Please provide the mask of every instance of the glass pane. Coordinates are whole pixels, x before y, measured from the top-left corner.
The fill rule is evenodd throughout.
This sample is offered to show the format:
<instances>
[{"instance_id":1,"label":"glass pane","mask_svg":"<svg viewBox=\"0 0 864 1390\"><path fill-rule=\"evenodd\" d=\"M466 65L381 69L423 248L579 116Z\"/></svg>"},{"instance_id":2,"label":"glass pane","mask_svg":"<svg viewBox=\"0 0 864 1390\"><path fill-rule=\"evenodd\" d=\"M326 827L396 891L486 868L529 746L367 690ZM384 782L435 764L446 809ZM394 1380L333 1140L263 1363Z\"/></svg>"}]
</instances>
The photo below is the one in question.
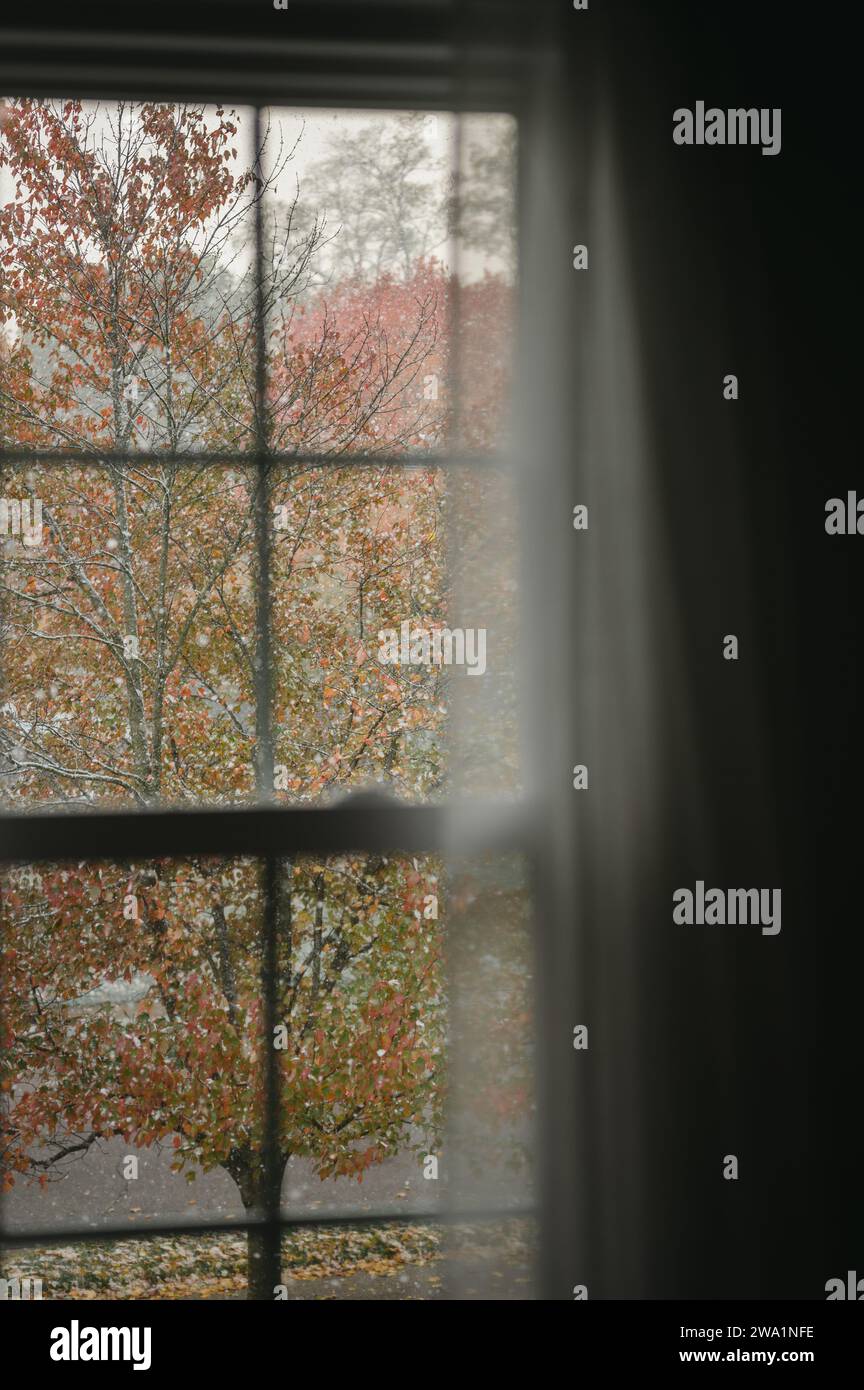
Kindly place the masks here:
<instances>
[{"instance_id":1,"label":"glass pane","mask_svg":"<svg viewBox=\"0 0 864 1390\"><path fill-rule=\"evenodd\" d=\"M261 194L252 178L252 114L209 106L17 99L8 105L0 145L0 386L4 443L35 448L63 447L125 455L141 450L243 451L255 442L255 321L254 204Z\"/></svg>"},{"instance_id":2,"label":"glass pane","mask_svg":"<svg viewBox=\"0 0 864 1390\"><path fill-rule=\"evenodd\" d=\"M508 116L458 118L445 113L276 110L266 116L265 166L271 181L265 199L266 262L291 265L291 291L268 304L269 348L272 358L269 405L273 447L280 450L397 455L449 451L486 452L503 442L510 398L514 297L515 126ZM302 276L295 269L300 245L305 249ZM291 158L276 172L287 150Z\"/></svg>"},{"instance_id":3,"label":"glass pane","mask_svg":"<svg viewBox=\"0 0 864 1390\"><path fill-rule=\"evenodd\" d=\"M257 751L253 678L255 638L253 559L254 470L216 467L137 466L131 461L115 468L0 467L3 489L29 509L29 533L8 539L0 560L2 699L0 706L0 797L19 810L41 803L77 809L100 803L144 806L168 802L231 803L255 798Z\"/></svg>"},{"instance_id":4,"label":"glass pane","mask_svg":"<svg viewBox=\"0 0 864 1390\"><path fill-rule=\"evenodd\" d=\"M332 797L350 788L378 783L407 800L428 800L441 794L446 769L445 724L453 669L432 660L431 633L446 626L447 607L444 532L447 479L441 471L354 468L276 470L273 482L275 529L273 584L276 791L286 801ZM409 640L415 631L426 636L428 650Z\"/></svg>"},{"instance_id":5,"label":"glass pane","mask_svg":"<svg viewBox=\"0 0 864 1390\"><path fill-rule=\"evenodd\" d=\"M454 302L451 318L452 370L459 389L453 431L456 448L474 456L489 454L510 447L517 317L516 162L517 125L513 118L504 114L465 114L455 123L453 161L455 172L451 227L452 287Z\"/></svg>"},{"instance_id":6,"label":"glass pane","mask_svg":"<svg viewBox=\"0 0 864 1390\"><path fill-rule=\"evenodd\" d=\"M527 882L527 866L520 856L488 856L451 869L448 885L448 953L451 1002L449 1040L452 1056L450 1083L450 1138L460 1159L454 1178L461 1206L526 1207L532 1198L532 1149L535 1106L534 1073L535 1049L531 902Z\"/></svg>"},{"instance_id":7,"label":"glass pane","mask_svg":"<svg viewBox=\"0 0 864 1390\"><path fill-rule=\"evenodd\" d=\"M201 859L13 867L2 879L2 1104L5 1134L3 1228L9 1231L116 1227L241 1218L262 1212L263 1048L276 1052L281 1197L284 1218L394 1215L396 1224L285 1231L281 1298L529 1297L534 1234L523 1213L533 1200L533 1012L529 906L522 861L501 857L449 868L431 856L355 855L281 861L276 886L277 973L273 1036L265 1039L259 980L262 957L259 865L253 861ZM125 1249L76 1245L5 1257L19 1277L42 1277L49 1297L123 1296L145 1297L152 1282L184 1286L189 1297L243 1297L249 1284L245 1237L241 1232L196 1238L155 1236ZM459 1215L454 1227L418 1219L438 1212Z\"/></svg>"},{"instance_id":8,"label":"glass pane","mask_svg":"<svg viewBox=\"0 0 864 1390\"><path fill-rule=\"evenodd\" d=\"M510 470L449 470L447 480L447 545L448 613L452 629L464 632L466 651L475 653L475 661L449 667L447 685L448 731L446 761L448 792L458 798L514 798L524 791L524 773L520 740L520 681L536 680L536 673L523 670L519 573L519 519L513 475Z\"/></svg>"},{"instance_id":9,"label":"glass pane","mask_svg":"<svg viewBox=\"0 0 864 1390\"><path fill-rule=\"evenodd\" d=\"M317 1210L390 1211L410 1217L411 1210L429 1210L439 1203L444 1180L438 1148L442 1131L446 1002L444 971L444 905L440 864L430 857L368 855L282 861L279 898L280 988L278 1015L284 1030L280 1060L284 1080L283 1149L287 1156L283 1199L286 1216Z\"/></svg>"},{"instance_id":10,"label":"glass pane","mask_svg":"<svg viewBox=\"0 0 864 1390\"><path fill-rule=\"evenodd\" d=\"M262 1141L262 1016L260 991L261 933L259 867L254 861L199 859L119 863L102 862L14 867L2 873L2 1087L5 1140L3 1223L6 1229L141 1225L151 1221L239 1216L261 1203L255 1181Z\"/></svg>"},{"instance_id":11,"label":"glass pane","mask_svg":"<svg viewBox=\"0 0 864 1390\"><path fill-rule=\"evenodd\" d=\"M268 306L268 349L272 356L269 403L273 448L286 451L401 455L434 452L445 442L452 391L448 389L449 316L452 310L447 251L452 117L411 112L306 111L279 109L267 112L264 166L271 182L265 201L265 250L267 265L297 261L297 247L303 246L302 284L293 273L290 296L276 296Z\"/></svg>"}]
</instances>

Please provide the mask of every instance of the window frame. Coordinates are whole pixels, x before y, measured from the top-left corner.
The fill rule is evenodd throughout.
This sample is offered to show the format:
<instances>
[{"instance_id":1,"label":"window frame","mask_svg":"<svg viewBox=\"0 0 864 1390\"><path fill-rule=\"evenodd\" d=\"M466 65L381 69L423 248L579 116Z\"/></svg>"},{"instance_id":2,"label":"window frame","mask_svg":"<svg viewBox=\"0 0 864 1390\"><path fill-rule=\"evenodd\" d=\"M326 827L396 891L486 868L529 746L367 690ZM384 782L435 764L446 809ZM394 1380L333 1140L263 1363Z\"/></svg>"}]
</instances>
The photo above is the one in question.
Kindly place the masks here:
<instances>
[{"instance_id":1,"label":"window frame","mask_svg":"<svg viewBox=\"0 0 864 1390\"><path fill-rule=\"evenodd\" d=\"M460 117L473 112L507 113L520 120L524 56L507 24L519 7L481 2L458 5L431 3L363 6L363 32L356 35L357 6L299 4L289 39L274 41L273 33L209 37L166 31L130 41L114 34L50 31L8 33L0 66L0 90L16 96L185 101L241 105L254 111L256 151L260 150L261 119L266 107L440 111ZM271 1036L275 1015L275 880L279 859L300 853L393 852L441 854L454 861L487 852L519 851L525 856L536 903L542 899L542 818L529 800L409 805L384 796L354 795L331 807L288 807L258 802L248 807L0 814L0 866L67 860L181 857L199 854L254 857L261 865L263 898L262 979L265 1035ZM266 383L263 324L264 309L259 287L256 374L257 445L240 459L258 472L256 519L258 642L262 657L256 682L256 711L266 764L272 768L270 628L270 533L267 504L269 471L290 464L441 469L500 467L501 450L490 460L451 453L399 456L285 455L269 451L263 426ZM397 1211L285 1215L274 1183L261 1218L147 1222L131 1230L116 1224L5 1231L0 1221L0 1248L261 1230L268 1285L281 1283L281 1236L288 1229L397 1223L407 1218ZM412 1211L410 1221L429 1224L499 1219L538 1214L534 1202L522 1206ZM0 461L54 465L111 462L105 451L0 449ZM270 1048L265 1083L265 1162L275 1174L280 1101L275 1052ZM171 454L175 463L226 465L233 455ZM264 246L260 202L256 205L255 259L260 266ZM136 451L136 461L165 460L166 454ZM487 25L493 10L497 37L490 44Z\"/></svg>"}]
</instances>

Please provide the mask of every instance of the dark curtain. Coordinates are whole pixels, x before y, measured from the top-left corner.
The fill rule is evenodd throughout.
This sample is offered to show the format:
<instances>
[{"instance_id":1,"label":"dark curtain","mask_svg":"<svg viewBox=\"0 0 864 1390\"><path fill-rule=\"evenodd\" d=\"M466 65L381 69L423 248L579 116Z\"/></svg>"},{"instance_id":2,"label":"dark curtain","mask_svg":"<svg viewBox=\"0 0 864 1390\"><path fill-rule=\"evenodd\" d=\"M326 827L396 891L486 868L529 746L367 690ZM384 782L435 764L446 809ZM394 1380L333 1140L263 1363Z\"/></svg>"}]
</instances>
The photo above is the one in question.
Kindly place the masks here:
<instances>
[{"instance_id":1,"label":"dark curtain","mask_svg":"<svg viewBox=\"0 0 864 1390\"><path fill-rule=\"evenodd\" d=\"M864 1264L860 1178L861 1012L859 648L864 539L825 535L825 502L858 484L855 283L858 261L856 80L839 9L766 4L593 3L583 14L552 4L535 55L522 167L527 236L523 437L533 618L524 678L534 693L535 767L548 830L540 912L553 927L540 961L547 1008L543 1081L545 1212L544 1297L571 1298L574 1284L588 1284L589 1298L825 1298L825 1281ZM748 926L675 926L671 893L702 879L707 886L782 888L782 930L774 937ZM704 100L707 106L782 108L782 151L674 145L672 112ZM569 1049L571 1023L589 1024L589 1052ZM588 532L568 529L573 504L589 505ZM570 767L589 765L589 791L572 791ZM573 244L589 245L589 271L571 269ZM723 400L723 378L738 375L741 399ZM725 635L739 637L738 662L722 659ZM724 1156L738 1156L739 1179L723 1179Z\"/></svg>"}]
</instances>

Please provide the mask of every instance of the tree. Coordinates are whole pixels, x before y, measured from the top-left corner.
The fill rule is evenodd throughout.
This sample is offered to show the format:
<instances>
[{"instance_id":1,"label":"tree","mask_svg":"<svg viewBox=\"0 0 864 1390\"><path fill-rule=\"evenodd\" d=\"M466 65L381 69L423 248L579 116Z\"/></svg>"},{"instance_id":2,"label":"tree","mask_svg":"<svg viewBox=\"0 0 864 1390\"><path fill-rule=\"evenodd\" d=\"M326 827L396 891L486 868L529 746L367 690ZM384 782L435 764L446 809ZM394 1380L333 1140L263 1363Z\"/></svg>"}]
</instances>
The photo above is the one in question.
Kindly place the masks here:
<instances>
[{"instance_id":1,"label":"tree","mask_svg":"<svg viewBox=\"0 0 864 1390\"><path fill-rule=\"evenodd\" d=\"M450 214L453 227L465 248L483 253L485 258L497 256L509 277L516 269L516 216L515 179L517 148L517 127L515 121L499 116L467 118L462 165L451 202Z\"/></svg>"},{"instance_id":2,"label":"tree","mask_svg":"<svg viewBox=\"0 0 864 1390\"><path fill-rule=\"evenodd\" d=\"M417 262L428 258L443 244L447 229L447 193L443 160L435 156L423 113L409 113L361 123L353 129L342 126L329 139L324 155L312 164L303 182L303 205L306 220L316 218L322 231L326 228L324 262L333 282L353 281L373 284L382 276L405 281L413 275Z\"/></svg>"},{"instance_id":3,"label":"tree","mask_svg":"<svg viewBox=\"0 0 864 1390\"><path fill-rule=\"evenodd\" d=\"M426 377L447 374L448 277L420 261L408 276L310 293L321 224L272 226L260 278L243 242L258 203L271 197L278 171L261 179L234 154L242 133L232 112L152 105L99 108L21 101L9 107L0 150L14 192L0 212L2 442L26 446L76 445L93 463L7 469L3 492L43 502L44 544L7 547L0 570L4 680L0 749L6 801L14 806L235 802L263 796L310 801L371 778L417 798L444 784L440 735L447 706L444 672L382 666L376 659L377 629L414 615L443 616L447 597L440 533L447 492L436 472L348 466L349 457L434 448L445 422L447 391L429 393ZM3 1151L6 1180L34 1172L47 1181L99 1140L115 1135L143 1147L171 1141L177 1170L223 1166L251 1212L265 1203L262 1114L265 1049L277 1048L281 1104L279 1172L292 1154L310 1158L322 1178L362 1173L411 1142L428 1151L440 1127L443 989L437 919L428 912L441 889L435 863L389 856L284 862L277 902L279 1034L263 1037L259 871L251 861L104 864L94 861L12 878L3 899ZM288 459L265 480L273 543L275 786L269 785L255 722L255 470L242 459L262 434ZM264 307L269 391L261 403L253 370L257 305ZM125 981L134 1020L93 996L106 981ZM250 1296L266 1297L258 1244L250 1239ZM232 454L226 466L172 460L179 450ZM303 458L313 450L346 457L346 466L311 467Z\"/></svg>"}]
</instances>

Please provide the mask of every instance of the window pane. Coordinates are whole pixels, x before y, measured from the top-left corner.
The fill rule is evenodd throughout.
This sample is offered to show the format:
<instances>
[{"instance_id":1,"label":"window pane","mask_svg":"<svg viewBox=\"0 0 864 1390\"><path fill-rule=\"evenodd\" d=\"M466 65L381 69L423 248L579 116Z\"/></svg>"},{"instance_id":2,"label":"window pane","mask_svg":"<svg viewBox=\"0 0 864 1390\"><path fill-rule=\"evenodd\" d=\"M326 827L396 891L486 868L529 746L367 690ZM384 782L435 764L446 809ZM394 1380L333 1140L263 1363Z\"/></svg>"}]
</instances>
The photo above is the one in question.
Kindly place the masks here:
<instances>
[{"instance_id":1,"label":"window pane","mask_svg":"<svg viewBox=\"0 0 864 1390\"><path fill-rule=\"evenodd\" d=\"M452 627L465 629L466 648L472 641L478 658L472 665L451 668L454 674L448 684L447 786L452 795L462 798L514 798L526 789L520 742L520 680L536 680L536 673L523 671L518 556L520 551L519 520L513 474L509 469L450 470L447 480L448 545L447 560L449 621Z\"/></svg>"},{"instance_id":2,"label":"window pane","mask_svg":"<svg viewBox=\"0 0 864 1390\"><path fill-rule=\"evenodd\" d=\"M259 985L261 959L260 868L254 861L208 859L15 867L2 876L4 1230L146 1227L151 1224L241 1218L263 1213L263 1048L276 1052L281 1199L284 1217L397 1215L397 1224L285 1232L282 1271L285 1298L416 1298L529 1296L534 1234L521 1214L532 1201L533 1065L530 936L523 865L511 856L449 869L431 856L299 856L279 866L276 885L277 972L273 1037L265 1036ZM17 1277L42 1277L46 1297L141 1296L157 1281L193 1297L272 1296L253 1284L244 1236L154 1237L125 1248L76 1245L5 1256ZM440 1209L461 1214L455 1228L415 1218ZM506 1214L490 1223L490 1207Z\"/></svg>"},{"instance_id":3,"label":"window pane","mask_svg":"<svg viewBox=\"0 0 864 1390\"><path fill-rule=\"evenodd\" d=\"M269 400L273 446L279 450L402 454L435 451L444 442L449 404L447 391L448 291L446 268L450 116L425 117L419 113L273 110L266 115L265 166L273 179L266 203L266 256L276 264L301 243L308 254L302 290L269 304L269 344L273 357ZM275 169L284 150L292 154L281 175Z\"/></svg>"},{"instance_id":4,"label":"window pane","mask_svg":"<svg viewBox=\"0 0 864 1390\"><path fill-rule=\"evenodd\" d=\"M514 201L513 122L506 116L467 119L415 112L304 112L282 108L266 115L265 169L273 177L265 199L266 263L296 265L299 244L308 252L302 277L268 306L272 369L269 402L273 447L289 451L317 448L336 453L427 453L445 449L484 453L501 442L509 404L515 265L512 213ZM275 171L286 150L291 154L281 173Z\"/></svg>"},{"instance_id":5,"label":"window pane","mask_svg":"<svg viewBox=\"0 0 864 1390\"><path fill-rule=\"evenodd\" d=\"M517 262L516 217L516 121L508 115L483 113L463 115L456 124L453 164L456 172L452 210L451 237L454 305L451 320L453 369L459 392L453 435L459 449L478 456L510 448L516 326Z\"/></svg>"},{"instance_id":6,"label":"window pane","mask_svg":"<svg viewBox=\"0 0 864 1390\"><path fill-rule=\"evenodd\" d=\"M251 177L253 151L251 114L207 106L21 99L8 104L0 146L0 387L4 442L34 448L63 447L128 455L140 450L244 450L254 443L256 278L252 243L254 202L260 195Z\"/></svg>"},{"instance_id":7,"label":"window pane","mask_svg":"<svg viewBox=\"0 0 864 1390\"><path fill-rule=\"evenodd\" d=\"M37 802L80 809L95 804L230 803L253 799L256 793L255 618L253 555L254 469L137 465L129 463L104 469L57 466L0 469L5 493L19 500L30 529L6 540L0 572L3 675L0 735L3 800L22 809Z\"/></svg>"},{"instance_id":8,"label":"window pane","mask_svg":"<svg viewBox=\"0 0 864 1390\"><path fill-rule=\"evenodd\" d=\"M531 1204L533 1189L533 1158L535 1103L535 1011L531 907L527 863L519 855L489 855L451 868L448 880L448 950L450 999L449 1140L455 1159L452 1181L455 1204L461 1207L524 1207Z\"/></svg>"},{"instance_id":9,"label":"window pane","mask_svg":"<svg viewBox=\"0 0 864 1390\"><path fill-rule=\"evenodd\" d=\"M261 1204L259 1174L262 1137L261 895L256 862L197 859L148 862L56 864L6 869L2 876L2 962L4 1186L3 1222L6 1229L140 1225L151 1221L239 1216Z\"/></svg>"},{"instance_id":10,"label":"window pane","mask_svg":"<svg viewBox=\"0 0 864 1390\"><path fill-rule=\"evenodd\" d=\"M447 1175L440 1155L443 1121L446 1001L444 966L446 899L440 863L429 856L365 855L314 860L305 856L282 862L279 899L280 983L278 1015L285 1033L279 1059L282 1075L284 1151L288 1154L282 1198L286 1215L306 1214L317 1209L403 1212L433 1208L440 1202Z\"/></svg>"},{"instance_id":11,"label":"window pane","mask_svg":"<svg viewBox=\"0 0 864 1390\"><path fill-rule=\"evenodd\" d=\"M448 625L444 537L447 479L440 471L352 468L277 471L273 484L275 535L273 568L276 788L289 801L331 796L350 787L379 783L405 799L426 800L441 795L446 769L445 725L454 668L434 661L430 635Z\"/></svg>"}]
</instances>

